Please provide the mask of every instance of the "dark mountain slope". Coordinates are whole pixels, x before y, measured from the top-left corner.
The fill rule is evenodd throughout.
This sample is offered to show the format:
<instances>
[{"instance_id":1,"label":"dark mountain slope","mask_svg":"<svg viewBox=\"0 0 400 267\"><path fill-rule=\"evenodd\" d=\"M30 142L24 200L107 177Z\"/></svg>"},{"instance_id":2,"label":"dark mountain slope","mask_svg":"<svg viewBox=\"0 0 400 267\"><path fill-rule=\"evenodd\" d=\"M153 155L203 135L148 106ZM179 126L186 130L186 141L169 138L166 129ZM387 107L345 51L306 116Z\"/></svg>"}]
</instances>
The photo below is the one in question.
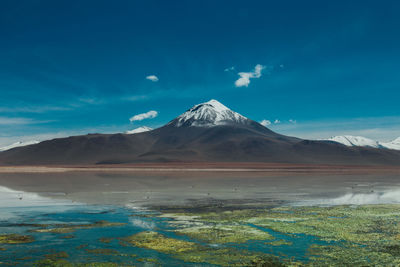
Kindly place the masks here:
<instances>
[{"instance_id":1,"label":"dark mountain slope","mask_svg":"<svg viewBox=\"0 0 400 267\"><path fill-rule=\"evenodd\" d=\"M55 139L28 146L15 148L0 153L0 164L5 165L70 165L107 164L180 161L185 162L201 161L216 162L265 162L288 163L327 164L361 164L400 165L400 151L360 147L347 147L338 143L327 141L312 141L299 139L278 134L255 122L227 108L217 101L213 100L195 106L166 125L162 127L151 131L133 134L93 134Z\"/></svg>"}]
</instances>

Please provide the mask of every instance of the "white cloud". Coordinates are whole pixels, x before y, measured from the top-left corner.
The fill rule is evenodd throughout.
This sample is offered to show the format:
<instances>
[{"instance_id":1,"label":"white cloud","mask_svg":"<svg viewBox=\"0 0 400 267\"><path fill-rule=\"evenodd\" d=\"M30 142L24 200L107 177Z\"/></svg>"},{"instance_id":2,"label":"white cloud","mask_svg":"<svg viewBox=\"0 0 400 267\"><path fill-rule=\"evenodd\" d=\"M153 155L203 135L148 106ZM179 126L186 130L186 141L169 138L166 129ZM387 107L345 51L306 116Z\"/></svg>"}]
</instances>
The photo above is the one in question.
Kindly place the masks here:
<instances>
[{"instance_id":1,"label":"white cloud","mask_svg":"<svg viewBox=\"0 0 400 267\"><path fill-rule=\"evenodd\" d=\"M235 67L234 66L224 69L225 72L234 71L235 69Z\"/></svg>"},{"instance_id":2,"label":"white cloud","mask_svg":"<svg viewBox=\"0 0 400 267\"><path fill-rule=\"evenodd\" d=\"M156 75L150 75L146 77L146 79L152 81L152 82L156 82L160 80L159 79Z\"/></svg>"},{"instance_id":3,"label":"white cloud","mask_svg":"<svg viewBox=\"0 0 400 267\"><path fill-rule=\"evenodd\" d=\"M292 119L289 119L289 122L294 124L298 122L297 121Z\"/></svg>"},{"instance_id":4,"label":"white cloud","mask_svg":"<svg viewBox=\"0 0 400 267\"><path fill-rule=\"evenodd\" d=\"M274 124L278 124L282 122L281 121L277 119L274 121Z\"/></svg>"},{"instance_id":5,"label":"white cloud","mask_svg":"<svg viewBox=\"0 0 400 267\"><path fill-rule=\"evenodd\" d=\"M266 126L271 125L271 121L267 120L263 119L265 120L263 120L259 123L264 126Z\"/></svg>"},{"instance_id":6,"label":"white cloud","mask_svg":"<svg viewBox=\"0 0 400 267\"><path fill-rule=\"evenodd\" d=\"M154 118L158 116L158 112L153 110L152 110L145 113L138 114L133 116L129 119L132 122L137 121L141 121L145 119L150 119Z\"/></svg>"},{"instance_id":7,"label":"white cloud","mask_svg":"<svg viewBox=\"0 0 400 267\"><path fill-rule=\"evenodd\" d=\"M266 68L265 66L258 64L257 64L252 72L240 72L237 74L241 77L239 79L235 81L235 86L238 87L244 87L242 86L248 87L248 86L250 83L250 79L255 78L260 78L262 74L262 70Z\"/></svg>"}]
</instances>

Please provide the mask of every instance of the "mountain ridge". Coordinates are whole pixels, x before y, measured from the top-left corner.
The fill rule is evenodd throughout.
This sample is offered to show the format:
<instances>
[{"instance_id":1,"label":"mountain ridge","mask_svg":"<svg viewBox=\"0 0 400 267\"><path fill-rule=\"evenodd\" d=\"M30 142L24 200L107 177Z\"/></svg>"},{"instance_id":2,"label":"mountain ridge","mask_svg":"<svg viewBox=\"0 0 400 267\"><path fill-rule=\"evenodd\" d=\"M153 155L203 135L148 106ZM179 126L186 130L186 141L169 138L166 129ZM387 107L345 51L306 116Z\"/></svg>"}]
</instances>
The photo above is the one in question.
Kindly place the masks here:
<instances>
[{"instance_id":1,"label":"mountain ridge","mask_svg":"<svg viewBox=\"0 0 400 267\"><path fill-rule=\"evenodd\" d=\"M214 99L194 106L165 125L154 130L131 134L92 134L55 139L41 142L37 144L16 148L0 153L0 165L79 165L140 163L163 162L255 162L278 163L318 164L375 165L400 165L400 151L388 150L366 147L349 147L330 141L304 140L299 138L282 135L271 130L266 127L231 110Z\"/></svg>"},{"instance_id":2,"label":"mountain ridge","mask_svg":"<svg viewBox=\"0 0 400 267\"><path fill-rule=\"evenodd\" d=\"M344 135L342 136L334 136L330 138L324 140L336 142L350 147L354 146L365 147L371 147L376 148L387 149L400 150L400 137L393 140L389 142L383 142L377 141L364 137L360 136Z\"/></svg>"}]
</instances>

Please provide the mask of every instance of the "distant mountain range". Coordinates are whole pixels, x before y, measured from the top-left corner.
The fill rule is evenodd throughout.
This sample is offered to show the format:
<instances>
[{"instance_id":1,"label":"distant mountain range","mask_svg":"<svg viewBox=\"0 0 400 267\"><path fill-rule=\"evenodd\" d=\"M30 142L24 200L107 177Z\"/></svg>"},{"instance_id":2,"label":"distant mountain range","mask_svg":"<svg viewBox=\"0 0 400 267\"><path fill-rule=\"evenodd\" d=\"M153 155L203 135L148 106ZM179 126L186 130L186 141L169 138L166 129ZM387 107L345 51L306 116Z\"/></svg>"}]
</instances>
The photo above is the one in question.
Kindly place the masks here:
<instances>
[{"instance_id":1,"label":"distant mountain range","mask_svg":"<svg viewBox=\"0 0 400 267\"><path fill-rule=\"evenodd\" d=\"M162 127L152 130L142 127L123 134L91 134L50 140L26 146L13 148L0 153L0 165L73 165L96 164L115 164L149 162L257 162L280 163L335 164L381 164L400 165L400 151L377 148L373 146L353 146L344 145L336 140L304 140L299 138L286 136L274 132L260 124L231 110L216 100L210 101L196 105Z\"/></svg>"},{"instance_id":2,"label":"distant mountain range","mask_svg":"<svg viewBox=\"0 0 400 267\"><path fill-rule=\"evenodd\" d=\"M145 126L143 126L132 130L126 131L126 134L134 134L138 133L145 132L153 130L152 128Z\"/></svg>"},{"instance_id":3,"label":"distant mountain range","mask_svg":"<svg viewBox=\"0 0 400 267\"><path fill-rule=\"evenodd\" d=\"M335 136L325 140L337 142L350 147L358 146L361 147L367 147L378 148L387 149L400 150L400 137L390 142L383 142L377 141L364 137L358 136L345 135L341 136Z\"/></svg>"}]
</instances>

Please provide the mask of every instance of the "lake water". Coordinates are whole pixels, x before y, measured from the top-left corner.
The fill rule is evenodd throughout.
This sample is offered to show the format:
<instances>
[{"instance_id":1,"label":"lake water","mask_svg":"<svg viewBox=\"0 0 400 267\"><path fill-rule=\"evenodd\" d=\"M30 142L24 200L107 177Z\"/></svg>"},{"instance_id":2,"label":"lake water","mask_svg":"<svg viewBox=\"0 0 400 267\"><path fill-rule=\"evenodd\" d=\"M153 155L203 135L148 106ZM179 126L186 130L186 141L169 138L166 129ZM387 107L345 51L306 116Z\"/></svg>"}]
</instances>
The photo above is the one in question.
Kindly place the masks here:
<instances>
[{"instance_id":1,"label":"lake water","mask_svg":"<svg viewBox=\"0 0 400 267\"><path fill-rule=\"evenodd\" d=\"M392 253L392 247L399 245L397 239L391 237L399 231L397 222L400 217L400 194L397 175L303 176L280 176L245 174L211 174L192 175L178 174L152 175L75 173L47 174L0 174L0 236L0 263L7 265L30 266L35 264L39 266L93 264L89 266L114 263L118 266L204 266L257 265L257 261L276 261L280 264L299 263L305 264L318 262L324 257L332 257L327 264L343 262L348 252L358 243L359 259L350 259L362 264L366 247L378 255L375 261L384 263L397 261L399 255ZM388 224L387 228L378 230L367 239L361 238L375 229L372 221L379 225L383 217ZM337 255L343 254L343 259L337 259L327 252L328 248L338 250ZM379 237L386 238L391 247L374 240ZM344 230L338 228L340 224L349 226Z\"/></svg>"}]
</instances>

